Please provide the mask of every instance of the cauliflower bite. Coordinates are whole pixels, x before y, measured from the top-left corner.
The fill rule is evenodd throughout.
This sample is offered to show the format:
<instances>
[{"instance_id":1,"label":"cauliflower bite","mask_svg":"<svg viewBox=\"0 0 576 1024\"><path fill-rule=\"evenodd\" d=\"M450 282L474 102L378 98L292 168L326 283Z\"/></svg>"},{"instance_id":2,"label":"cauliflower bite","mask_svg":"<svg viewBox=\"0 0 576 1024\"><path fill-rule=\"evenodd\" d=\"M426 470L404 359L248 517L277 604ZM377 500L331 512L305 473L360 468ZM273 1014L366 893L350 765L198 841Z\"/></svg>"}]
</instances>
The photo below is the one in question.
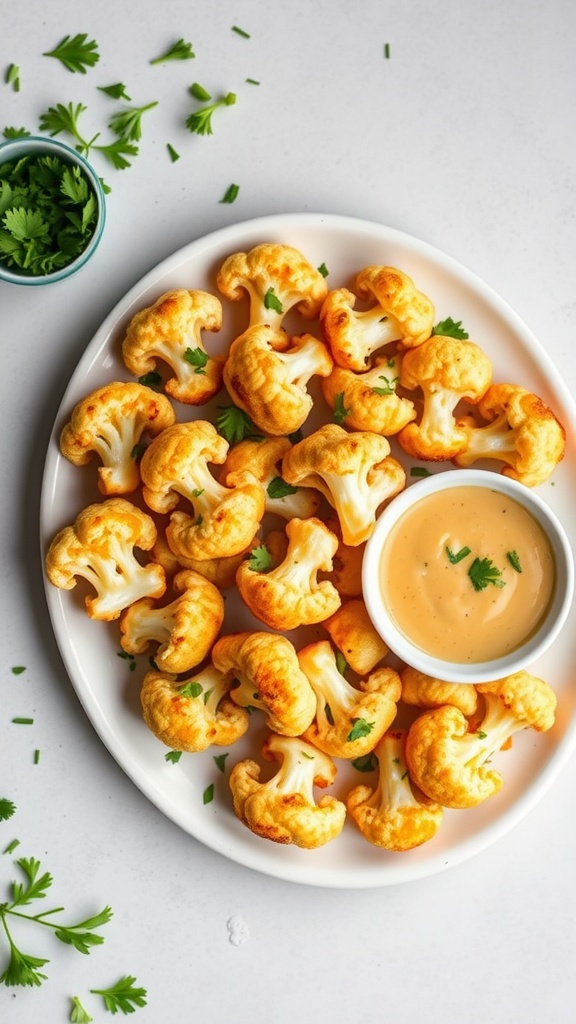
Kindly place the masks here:
<instances>
[{"instance_id":1,"label":"cauliflower bite","mask_svg":"<svg viewBox=\"0 0 576 1024\"><path fill-rule=\"evenodd\" d=\"M433 327L435 311L429 298L418 290L410 276L395 268L386 266L368 266L358 273L355 286L359 299L375 301L375 305L365 311L355 310L356 296L345 287L328 292L320 314L322 333L338 366L362 372L369 366L372 354L391 342L400 341L406 349L418 346L430 336Z\"/></svg>"},{"instance_id":2,"label":"cauliflower bite","mask_svg":"<svg viewBox=\"0 0 576 1024\"><path fill-rule=\"evenodd\" d=\"M377 510L386 501L401 491L405 484L405 471L395 459L389 456L390 444L384 437L366 430L350 434L337 424L326 424L288 450L282 459L282 476L290 484L317 488L337 512L344 543L353 546L359 545L368 539L374 528Z\"/></svg>"},{"instance_id":3,"label":"cauliflower bite","mask_svg":"<svg viewBox=\"0 0 576 1024\"><path fill-rule=\"evenodd\" d=\"M427 796L446 807L466 808L475 806L501 790L503 779L499 772L487 766L493 754L503 747L514 733L525 728L532 728L540 732L550 729L554 723L556 698L548 684L524 670L492 683L478 684L477 690L484 695L485 708L482 720L474 732L469 732L469 724L461 710L452 704L424 712L411 724L406 741L406 758L412 779Z\"/></svg>"},{"instance_id":4,"label":"cauliflower bite","mask_svg":"<svg viewBox=\"0 0 576 1024\"><path fill-rule=\"evenodd\" d=\"M333 412L339 410L347 428L355 430L368 430L386 436L396 435L404 426L416 418L416 410L413 401L396 393L400 377L401 357L397 355L388 359L379 357L372 368L362 373L338 366L321 382L322 392L327 403Z\"/></svg>"},{"instance_id":5,"label":"cauliflower bite","mask_svg":"<svg viewBox=\"0 0 576 1024\"><path fill-rule=\"evenodd\" d=\"M160 645L154 655L154 661L160 671L175 674L184 673L199 665L209 653L218 635L224 619L224 602L220 591L204 577L191 570L184 569L175 576L172 584L177 596L167 605L160 607L150 598L142 598L123 611L120 619L121 645L125 652L136 655L146 653L152 641Z\"/></svg>"},{"instance_id":6,"label":"cauliflower bite","mask_svg":"<svg viewBox=\"0 0 576 1024\"><path fill-rule=\"evenodd\" d=\"M255 707L264 711L267 727L282 735L298 736L307 728L314 716L316 702L314 694L305 674L300 669L295 649L286 637L262 631L253 631L222 636L216 643L212 651L212 661L219 670L229 675L237 684L231 691L231 698L242 707Z\"/></svg>"},{"instance_id":7,"label":"cauliflower bite","mask_svg":"<svg viewBox=\"0 0 576 1024\"><path fill-rule=\"evenodd\" d=\"M141 566L134 553L134 547L148 552L155 543L157 530L151 517L123 498L114 497L87 507L79 513L73 525L64 527L53 539L46 554L45 567L49 582L62 589L71 590L77 585L77 575L87 580L96 590L96 596L87 596L84 603L90 618L106 621L117 619L124 608L144 597L158 598L164 594L166 586L164 569L153 563Z\"/></svg>"},{"instance_id":8,"label":"cauliflower bite","mask_svg":"<svg viewBox=\"0 0 576 1024\"><path fill-rule=\"evenodd\" d=\"M417 348L406 353L402 362L401 385L409 390L421 389L423 396L423 410L419 423L410 423L399 432L398 439L403 449L414 458L432 461L453 459L465 449L467 442L467 430L455 419L454 412L461 399L475 405L487 391L492 379L492 364L480 347L471 341L438 335L434 335Z\"/></svg>"},{"instance_id":9,"label":"cauliflower bite","mask_svg":"<svg viewBox=\"0 0 576 1024\"><path fill-rule=\"evenodd\" d=\"M284 559L277 567L265 572L260 571L252 565L251 559L243 560L235 578L241 598L254 615L272 629L285 631L321 622L330 616L340 605L340 597L330 580L318 581L317 574L320 569L329 571L332 565L332 559L337 547L337 539L318 518L292 519L287 525L288 548Z\"/></svg>"},{"instance_id":10,"label":"cauliflower bite","mask_svg":"<svg viewBox=\"0 0 576 1024\"><path fill-rule=\"evenodd\" d=\"M552 411L539 397L516 385L508 384L493 384L479 401L477 409L487 424L482 426L470 425L465 421L460 424L466 435L465 448L456 456L455 461L458 466L467 467L479 459L496 459L505 463L502 473L530 487L537 486L547 480L564 456L565 444L565 430Z\"/></svg>"},{"instance_id":11,"label":"cauliflower bite","mask_svg":"<svg viewBox=\"0 0 576 1024\"><path fill-rule=\"evenodd\" d=\"M222 322L222 310L220 301L208 292L176 289L165 293L151 306L136 313L129 325L121 347L125 365L135 376L142 377L155 371L158 361L166 363L174 374L164 385L165 391L177 401L195 406L205 403L220 390L225 356L208 356L202 341L202 331L219 332Z\"/></svg>"},{"instance_id":12,"label":"cauliflower bite","mask_svg":"<svg viewBox=\"0 0 576 1024\"><path fill-rule=\"evenodd\" d=\"M278 515L287 520L294 518L304 519L315 515L320 505L320 497L310 489L297 488L286 483L281 476L281 463L283 455L291 448L291 441L286 437L272 437L261 440L243 440L231 448L224 464L221 480L226 485L229 473L249 471L259 480L266 492L265 503L266 512Z\"/></svg>"},{"instance_id":13,"label":"cauliflower bite","mask_svg":"<svg viewBox=\"0 0 576 1024\"><path fill-rule=\"evenodd\" d=\"M317 316L327 292L327 285L321 273L313 267L299 250L287 245L275 243L264 243L254 247L248 252L239 252L231 255L224 261L217 275L217 284L221 293L230 300L238 301L247 293L250 304L249 326L267 325L276 331L280 328L283 319L293 306L307 320Z\"/></svg>"},{"instance_id":14,"label":"cauliflower bite","mask_svg":"<svg viewBox=\"0 0 576 1024\"><path fill-rule=\"evenodd\" d=\"M328 578L333 584L342 598L349 597L359 597L362 593L362 566L365 544L354 546L344 544L338 519L330 517L326 520L326 527L338 537L338 546L334 556L332 570L326 574L320 573L320 578Z\"/></svg>"},{"instance_id":15,"label":"cauliflower bite","mask_svg":"<svg viewBox=\"0 0 576 1024\"><path fill-rule=\"evenodd\" d=\"M399 675L392 668L379 668L358 683L358 688L350 684L339 670L334 652L328 641L318 641L305 647L298 652L298 661L316 696L316 717L302 735L318 748L331 756L352 759L368 754L394 721L401 692L401 685Z\"/></svg>"},{"instance_id":16,"label":"cauliflower bite","mask_svg":"<svg viewBox=\"0 0 576 1024\"><path fill-rule=\"evenodd\" d=\"M354 599L346 602L329 618L323 624L335 646L340 650L350 668L360 676L368 675L388 652L388 648L372 624L362 599Z\"/></svg>"},{"instance_id":17,"label":"cauliflower bite","mask_svg":"<svg viewBox=\"0 0 576 1024\"><path fill-rule=\"evenodd\" d=\"M179 511L173 512L166 533L169 546L177 557L200 560L232 556L245 551L254 538L265 510L265 493L262 486L251 473L229 474L229 487L225 487L216 480L207 463L223 464L228 451L228 442L218 434L214 426L206 420L194 420L175 424L163 431L150 445L142 457L140 469L145 503L156 512L166 513L174 509L183 495L192 505L194 516Z\"/></svg>"},{"instance_id":18,"label":"cauliflower bite","mask_svg":"<svg viewBox=\"0 0 576 1024\"><path fill-rule=\"evenodd\" d=\"M427 675L409 666L405 666L400 673L402 684L402 699L404 703L421 708L430 709L449 704L456 706L468 718L475 714L478 702L478 695L474 686L466 683L450 683Z\"/></svg>"},{"instance_id":19,"label":"cauliflower bite","mask_svg":"<svg viewBox=\"0 0 576 1024\"><path fill-rule=\"evenodd\" d=\"M347 809L362 835L373 845L392 851L401 852L412 849L432 839L438 831L443 819L443 809L441 805L430 800L425 795L414 790L405 764L404 747L405 733L401 731L390 731L384 735L373 751L378 763L378 780L375 789L365 785L358 785L350 792L346 801Z\"/></svg>"},{"instance_id":20,"label":"cauliflower bite","mask_svg":"<svg viewBox=\"0 0 576 1024\"><path fill-rule=\"evenodd\" d=\"M76 466L83 466L91 461L95 452L103 463L98 469L98 487L105 495L126 494L135 491L141 482L136 457L144 434L155 436L175 421L174 409L168 399L142 384L115 381L92 392L77 403L60 435L60 450L63 456Z\"/></svg>"},{"instance_id":21,"label":"cauliflower bite","mask_svg":"<svg viewBox=\"0 0 576 1024\"><path fill-rule=\"evenodd\" d=\"M145 675L141 690L141 703L144 722L159 740L174 751L198 752L207 749L210 745L226 746L231 745L247 731L250 718L249 713L229 699L230 681L212 666L207 666L189 679L177 681L175 676L165 672L153 670Z\"/></svg>"},{"instance_id":22,"label":"cauliflower bite","mask_svg":"<svg viewBox=\"0 0 576 1024\"><path fill-rule=\"evenodd\" d=\"M244 760L235 765L230 774L229 781L236 816L256 834L263 838L282 844L292 844L305 849L318 848L338 836L342 830L346 814L345 804L326 794L316 804L313 786L324 787L332 784L336 775L336 767L330 758L299 738L289 738L271 735L264 745L263 754L266 759L279 761L279 767L275 775L268 782L260 782L261 767L253 760Z\"/></svg>"},{"instance_id":23,"label":"cauliflower bite","mask_svg":"<svg viewBox=\"0 0 576 1024\"><path fill-rule=\"evenodd\" d=\"M227 389L235 404L247 414L262 432L275 436L289 434L298 430L303 425L312 409L314 400L307 390L308 381L315 375L327 376L332 368L332 360L324 344L308 333L290 339L283 330L275 330L265 324L256 324L237 337L231 344L223 375Z\"/></svg>"},{"instance_id":24,"label":"cauliflower bite","mask_svg":"<svg viewBox=\"0 0 576 1024\"><path fill-rule=\"evenodd\" d=\"M220 590L224 590L234 586L237 569L250 549L233 556L201 560L189 558L183 555L177 558L168 545L165 535L159 534L152 551L153 560L164 568L167 578L172 578L184 568L190 569L199 574L212 583Z\"/></svg>"}]
</instances>

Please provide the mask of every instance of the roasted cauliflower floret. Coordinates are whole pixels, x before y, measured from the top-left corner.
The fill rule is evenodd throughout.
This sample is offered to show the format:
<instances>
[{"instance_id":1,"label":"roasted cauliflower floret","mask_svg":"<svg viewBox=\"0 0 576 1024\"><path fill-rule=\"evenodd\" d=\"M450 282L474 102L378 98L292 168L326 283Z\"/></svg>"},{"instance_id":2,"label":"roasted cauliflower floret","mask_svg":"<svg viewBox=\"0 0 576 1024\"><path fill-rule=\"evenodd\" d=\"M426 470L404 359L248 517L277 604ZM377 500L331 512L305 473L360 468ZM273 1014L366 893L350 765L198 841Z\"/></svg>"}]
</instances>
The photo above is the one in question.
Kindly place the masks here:
<instances>
[{"instance_id":1,"label":"roasted cauliflower floret","mask_svg":"<svg viewBox=\"0 0 576 1024\"><path fill-rule=\"evenodd\" d=\"M406 766L404 752L405 733L401 730L386 732L373 751L378 763L378 779L375 789L365 785L358 785L350 792L346 801L347 809L362 835L374 845L388 850L400 852L412 849L432 839L438 831L443 819L443 809L441 805L430 800L425 795L414 790Z\"/></svg>"},{"instance_id":2,"label":"roasted cauliflower floret","mask_svg":"<svg viewBox=\"0 0 576 1024\"><path fill-rule=\"evenodd\" d=\"M355 546L366 541L373 531L377 511L382 504L403 489L405 482L405 473L398 461L389 456L390 444L383 436L367 431L349 433L337 424L326 424L296 444L284 455L282 463L282 476L290 484L317 488L337 512L344 544Z\"/></svg>"},{"instance_id":3,"label":"roasted cauliflower floret","mask_svg":"<svg viewBox=\"0 0 576 1024\"><path fill-rule=\"evenodd\" d=\"M137 462L139 447L144 434L155 436L175 421L174 409L166 397L141 384L115 381L92 392L77 403L60 435L60 450L63 456L76 466L83 466L90 462L96 453L102 463L98 468L98 486L101 492L107 495L132 493L139 486L140 478Z\"/></svg>"},{"instance_id":4,"label":"roasted cauliflower floret","mask_svg":"<svg viewBox=\"0 0 576 1024\"><path fill-rule=\"evenodd\" d=\"M388 648L374 627L363 602L360 598L347 601L328 619L323 624L333 643L341 652L350 668L360 676L364 676L371 672L388 652Z\"/></svg>"},{"instance_id":5,"label":"roasted cauliflower floret","mask_svg":"<svg viewBox=\"0 0 576 1024\"><path fill-rule=\"evenodd\" d=\"M250 303L249 326L264 324L277 331L286 315L293 306L303 317L311 319L317 316L327 292L326 282L322 274L312 266L300 251L290 246L277 243L262 243L249 251L232 254L224 261L217 275L217 284L221 293L230 300L238 301L247 293Z\"/></svg>"},{"instance_id":6,"label":"roasted cauliflower floret","mask_svg":"<svg viewBox=\"0 0 576 1024\"><path fill-rule=\"evenodd\" d=\"M266 324L255 324L232 342L224 369L224 382L235 404L244 411L261 431L274 436L291 434L301 428L313 408L313 399L306 388L313 375L327 376L332 368L332 360L324 344L308 333L291 338L282 330L274 330Z\"/></svg>"},{"instance_id":7,"label":"roasted cauliflower floret","mask_svg":"<svg viewBox=\"0 0 576 1024\"><path fill-rule=\"evenodd\" d=\"M550 729L554 723L556 700L554 693L548 684L525 671L521 671L498 681L477 685L477 690L484 695L485 714L474 732L469 732L469 723L458 707L448 705L423 712L410 726L406 743L406 757L412 780L430 798L446 807L463 808L475 806L499 791L503 783L502 775L495 769L487 766L490 759L517 731L530 727L540 732Z\"/></svg>"},{"instance_id":8,"label":"roasted cauliflower floret","mask_svg":"<svg viewBox=\"0 0 576 1024\"><path fill-rule=\"evenodd\" d=\"M145 675L141 691L141 703L144 722L158 739L173 750L196 752L204 750L211 745L226 746L231 745L247 731L250 717L248 712L229 699L230 681L213 667L209 665L188 679L178 681L173 674L152 670Z\"/></svg>"},{"instance_id":9,"label":"roasted cauliflower floret","mask_svg":"<svg viewBox=\"0 0 576 1024\"><path fill-rule=\"evenodd\" d=\"M290 738L271 735L264 745L263 754L266 759L279 761L279 767L275 775L268 782L260 782L261 767L252 760L241 761L233 767L229 779L236 816L256 834L264 838L284 845L291 844L307 849L318 848L340 835L345 821L346 809L343 803L328 795L323 795L316 803L314 792L314 785L323 788L333 783L337 769L331 759L300 738Z\"/></svg>"},{"instance_id":10,"label":"roasted cauliflower floret","mask_svg":"<svg viewBox=\"0 0 576 1024\"><path fill-rule=\"evenodd\" d=\"M456 706L468 718L475 714L478 702L478 695L474 686L466 683L450 683L427 675L409 666L405 666L400 673L402 684L402 699L405 704L426 709L430 709L449 704Z\"/></svg>"},{"instance_id":11,"label":"roasted cauliflower floret","mask_svg":"<svg viewBox=\"0 0 576 1024\"><path fill-rule=\"evenodd\" d=\"M167 578L172 578L184 568L193 570L215 585L220 590L225 590L235 585L236 571L248 552L242 552L237 555L210 559L194 559L181 555L177 557L170 548L164 534L160 534L152 550L152 560L163 566L165 570Z\"/></svg>"},{"instance_id":12,"label":"roasted cauliflower floret","mask_svg":"<svg viewBox=\"0 0 576 1024\"><path fill-rule=\"evenodd\" d=\"M193 515L179 511L173 512L166 533L169 546L176 556L199 560L232 556L245 550L256 534L265 509L265 495L263 487L250 472L228 476L229 487L225 487L217 481L209 468L209 463L223 464L229 446L208 420L194 420L175 424L164 431L152 442L144 454L140 466L144 500L155 512L166 513L174 509L183 495L192 505Z\"/></svg>"},{"instance_id":13,"label":"roasted cauliflower floret","mask_svg":"<svg viewBox=\"0 0 576 1024\"><path fill-rule=\"evenodd\" d=\"M423 395L423 409L419 423L410 423L399 432L398 439L404 450L415 458L436 461L455 458L466 448L468 431L458 423L454 414L457 406L464 399L471 404L477 403L488 389L492 379L492 364L480 347L471 341L440 335L433 335L419 347L406 353L402 362L401 385L410 390L420 388Z\"/></svg>"},{"instance_id":14,"label":"roasted cauliflower floret","mask_svg":"<svg viewBox=\"0 0 576 1024\"><path fill-rule=\"evenodd\" d=\"M209 653L218 635L224 619L224 600L219 590L203 576L191 570L184 569L174 577L172 585L177 595L170 603L161 607L150 598L143 598L133 604L122 613L120 624L122 649L128 653L136 655L146 653L152 641L159 645L154 655L154 661L160 671L175 674L185 673L201 663Z\"/></svg>"},{"instance_id":15,"label":"roasted cauliflower floret","mask_svg":"<svg viewBox=\"0 0 576 1024\"><path fill-rule=\"evenodd\" d=\"M505 463L502 473L513 478L530 487L538 486L547 479L564 456L565 444L565 430L552 411L539 397L516 385L506 384L492 384L479 402L477 408L480 415L488 424L480 426L466 422L460 424L466 435L465 447L455 458L456 464L466 468L479 459L495 459Z\"/></svg>"},{"instance_id":16,"label":"roasted cauliflower floret","mask_svg":"<svg viewBox=\"0 0 576 1024\"><path fill-rule=\"evenodd\" d=\"M259 480L266 492L265 503L266 512L278 515L285 519L298 518L307 518L316 514L320 505L320 496L310 489L298 488L288 484L281 478L281 464L283 455L291 448L291 441L286 437L270 437L259 441L243 440L230 449L223 467L222 482L226 485L228 474L249 471Z\"/></svg>"},{"instance_id":17,"label":"roasted cauliflower floret","mask_svg":"<svg viewBox=\"0 0 576 1024\"><path fill-rule=\"evenodd\" d=\"M141 565L135 556L134 547L148 552L155 543L157 530L151 517L123 498L115 497L86 507L79 513L73 525L64 527L53 539L46 554L45 567L49 582L62 589L71 590L76 586L77 577L82 577L96 589L96 596L87 596L85 602L87 613L93 619L108 621L118 618L124 608L144 597L160 598L166 590L165 571L157 564Z\"/></svg>"},{"instance_id":18,"label":"roasted cauliflower floret","mask_svg":"<svg viewBox=\"0 0 576 1024\"><path fill-rule=\"evenodd\" d=\"M294 647L286 637L262 631L253 631L221 636L212 649L212 661L217 668L238 683L231 689L231 697L239 706L259 708L264 712L266 723L270 729L283 735L299 736L313 720L316 704L315 696L306 676L300 668Z\"/></svg>"},{"instance_id":19,"label":"roasted cauliflower floret","mask_svg":"<svg viewBox=\"0 0 576 1024\"><path fill-rule=\"evenodd\" d=\"M316 695L316 717L304 734L305 738L321 750L333 756L349 759L360 757L371 751L393 722L401 692L401 685L399 675L392 668L379 668L358 683L358 688L350 684L339 670L334 652L328 641L318 641L305 647L298 652L298 661Z\"/></svg>"},{"instance_id":20,"label":"roasted cauliflower floret","mask_svg":"<svg viewBox=\"0 0 576 1024\"><path fill-rule=\"evenodd\" d=\"M336 538L319 519L313 517L305 520L293 518L287 525L288 548L284 559L276 568L263 572L253 567L251 559L244 560L239 567L236 578L238 590L243 600L253 614L272 629L283 631L294 629L302 625L311 625L327 619L340 605L340 597L330 580L318 581L317 574L319 570L329 571L338 542Z\"/></svg>"},{"instance_id":21,"label":"roasted cauliflower floret","mask_svg":"<svg viewBox=\"0 0 576 1024\"><path fill-rule=\"evenodd\" d=\"M328 578L339 592L341 598L350 597L359 597L362 593L362 567L365 544L353 546L347 545L343 542L340 524L336 517L329 517L326 521L326 527L338 537L338 546L334 556L332 569L328 574L320 573L319 578Z\"/></svg>"},{"instance_id":22,"label":"roasted cauliflower floret","mask_svg":"<svg viewBox=\"0 0 576 1024\"><path fill-rule=\"evenodd\" d=\"M414 404L409 398L398 396L397 389L400 378L401 357L397 355L388 359L378 358L373 367L365 372L359 373L343 367L335 366L331 372L321 383L324 398L331 409L339 414L347 428L355 430L368 430L386 436L395 435L418 415Z\"/></svg>"},{"instance_id":23,"label":"roasted cauliflower floret","mask_svg":"<svg viewBox=\"0 0 576 1024\"><path fill-rule=\"evenodd\" d=\"M372 354L391 342L399 341L407 348L418 346L430 336L434 321L434 308L428 297L418 290L410 276L395 268L386 266L368 266L358 273L355 286L359 299L376 302L366 311L355 310L356 296L345 287L328 292L320 314L323 335L337 365L362 372L369 366Z\"/></svg>"},{"instance_id":24,"label":"roasted cauliflower floret","mask_svg":"<svg viewBox=\"0 0 576 1024\"><path fill-rule=\"evenodd\" d=\"M168 364L174 375L164 385L165 391L177 401L195 406L205 403L221 389L222 373L225 357L220 355L208 356L202 340L202 331L218 332L222 323L222 310L220 301L209 292L175 289L165 293L151 306L136 313L129 324L122 345L122 353L125 365L136 376L141 377L156 371L157 362Z\"/></svg>"}]
</instances>

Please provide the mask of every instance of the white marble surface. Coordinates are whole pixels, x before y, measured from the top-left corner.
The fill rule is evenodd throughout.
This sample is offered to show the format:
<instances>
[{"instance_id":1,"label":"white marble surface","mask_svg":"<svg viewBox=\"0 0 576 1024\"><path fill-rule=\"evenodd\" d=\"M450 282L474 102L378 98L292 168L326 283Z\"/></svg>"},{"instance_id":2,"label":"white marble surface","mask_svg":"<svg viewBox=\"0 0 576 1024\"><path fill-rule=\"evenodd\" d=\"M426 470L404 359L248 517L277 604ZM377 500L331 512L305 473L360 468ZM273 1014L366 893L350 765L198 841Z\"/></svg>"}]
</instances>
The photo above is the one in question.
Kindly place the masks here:
<instances>
[{"instance_id":1,"label":"white marble surface","mask_svg":"<svg viewBox=\"0 0 576 1024\"><path fill-rule=\"evenodd\" d=\"M209 851L168 821L121 772L91 727L62 668L45 607L37 541L38 505L46 441L72 367L106 314L143 273L186 242L227 224L274 212L334 212L378 221L422 238L460 260L501 293L536 333L572 389L576 378L576 226L574 122L576 9L571 0L436 0L264 3L252 0L216 0L212 3L85 2L29 0L2 11L0 70L15 62L23 69L20 94L1 84L1 124L36 128L39 114L54 102L86 102L86 122L100 127L110 108L94 86L124 80L134 101L161 101L146 117L140 157L123 173L94 162L112 186L105 234L93 263L76 277L52 288L26 289L0 284L0 341L2 358L1 537L0 793L15 801L18 813L0 827L0 849L17 836L21 845L13 856L0 856L0 899L14 873L14 855L37 856L54 877L53 898L74 916L108 903L115 909L103 946L86 958L25 926L25 951L51 959L43 988L0 988L0 1020L57 1024L69 1019L71 995L78 995L97 1022L109 1016L87 992L131 972L148 991L148 1006L133 1019L161 1024L175 1019L241 1024L271 1018L278 1024L394 1020L395 1024L511 1024L520 1021L573 1022L576 993L574 758L542 800L513 831L480 855L439 875L401 886L355 892L300 886L257 874ZM194 78L215 92L237 90L238 104L218 117L212 138L192 138L180 125L191 106L184 89ZM88 76L72 75L41 53L75 32L86 32L100 43L101 62ZM152 68L147 61L180 36L193 41L196 61ZM241 186L235 205L217 202L233 180ZM10 722L15 715L34 716L34 726L18 728ZM170 141L182 156L171 165L164 146ZM235 23L251 33L248 40L230 31ZM27 667L18 678L10 670L17 663ZM1 965L7 950L0 936Z\"/></svg>"}]
</instances>

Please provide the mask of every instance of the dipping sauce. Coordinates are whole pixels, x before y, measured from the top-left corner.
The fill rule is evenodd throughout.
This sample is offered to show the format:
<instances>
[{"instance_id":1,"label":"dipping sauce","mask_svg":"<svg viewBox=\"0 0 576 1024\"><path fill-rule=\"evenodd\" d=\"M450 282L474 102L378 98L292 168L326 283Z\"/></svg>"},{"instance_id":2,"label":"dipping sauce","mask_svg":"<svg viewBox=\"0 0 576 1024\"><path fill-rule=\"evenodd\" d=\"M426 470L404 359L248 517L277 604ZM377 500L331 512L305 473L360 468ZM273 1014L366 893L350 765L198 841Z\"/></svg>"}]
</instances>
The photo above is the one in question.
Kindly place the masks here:
<instances>
[{"instance_id":1,"label":"dipping sauce","mask_svg":"<svg viewBox=\"0 0 576 1024\"><path fill-rule=\"evenodd\" d=\"M499 658L514 650L533 634L545 615L553 594L555 579L554 557L549 540L536 519L516 501L488 487L461 486L447 489L424 497L405 513L391 529L383 547L380 569L381 588L386 606L398 629L414 644L435 657L451 662L476 663Z\"/></svg>"}]
</instances>

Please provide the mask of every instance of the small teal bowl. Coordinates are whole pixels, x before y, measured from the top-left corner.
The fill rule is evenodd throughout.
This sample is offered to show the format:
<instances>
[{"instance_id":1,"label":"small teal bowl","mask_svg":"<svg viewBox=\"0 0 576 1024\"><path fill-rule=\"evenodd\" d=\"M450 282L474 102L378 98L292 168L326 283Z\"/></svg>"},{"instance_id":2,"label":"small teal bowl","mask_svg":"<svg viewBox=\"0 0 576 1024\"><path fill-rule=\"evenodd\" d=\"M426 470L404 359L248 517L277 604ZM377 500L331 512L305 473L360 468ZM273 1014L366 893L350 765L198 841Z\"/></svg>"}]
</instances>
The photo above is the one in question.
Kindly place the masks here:
<instances>
[{"instance_id":1,"label":"small teal bowl","mask_svg":"<svg viewBox=\"0 0 576 1024\"><path fill-rule=\"evenodd\" d=\"M69 164L78 166L88 181L95 195L97 203L97 217L94 230L85 249L67 265L45 275L33 275L9 268L0 259L0 280L13 284L33 286L44 285L65 279L73 275L88 262L98 247L104 227L106 214L105 194L99 177L85 158L69 146L54 139L30 136L7 141L0 145L0 164L16 161L26 156L54 156Z\"/></svg>"}]
</instances>

